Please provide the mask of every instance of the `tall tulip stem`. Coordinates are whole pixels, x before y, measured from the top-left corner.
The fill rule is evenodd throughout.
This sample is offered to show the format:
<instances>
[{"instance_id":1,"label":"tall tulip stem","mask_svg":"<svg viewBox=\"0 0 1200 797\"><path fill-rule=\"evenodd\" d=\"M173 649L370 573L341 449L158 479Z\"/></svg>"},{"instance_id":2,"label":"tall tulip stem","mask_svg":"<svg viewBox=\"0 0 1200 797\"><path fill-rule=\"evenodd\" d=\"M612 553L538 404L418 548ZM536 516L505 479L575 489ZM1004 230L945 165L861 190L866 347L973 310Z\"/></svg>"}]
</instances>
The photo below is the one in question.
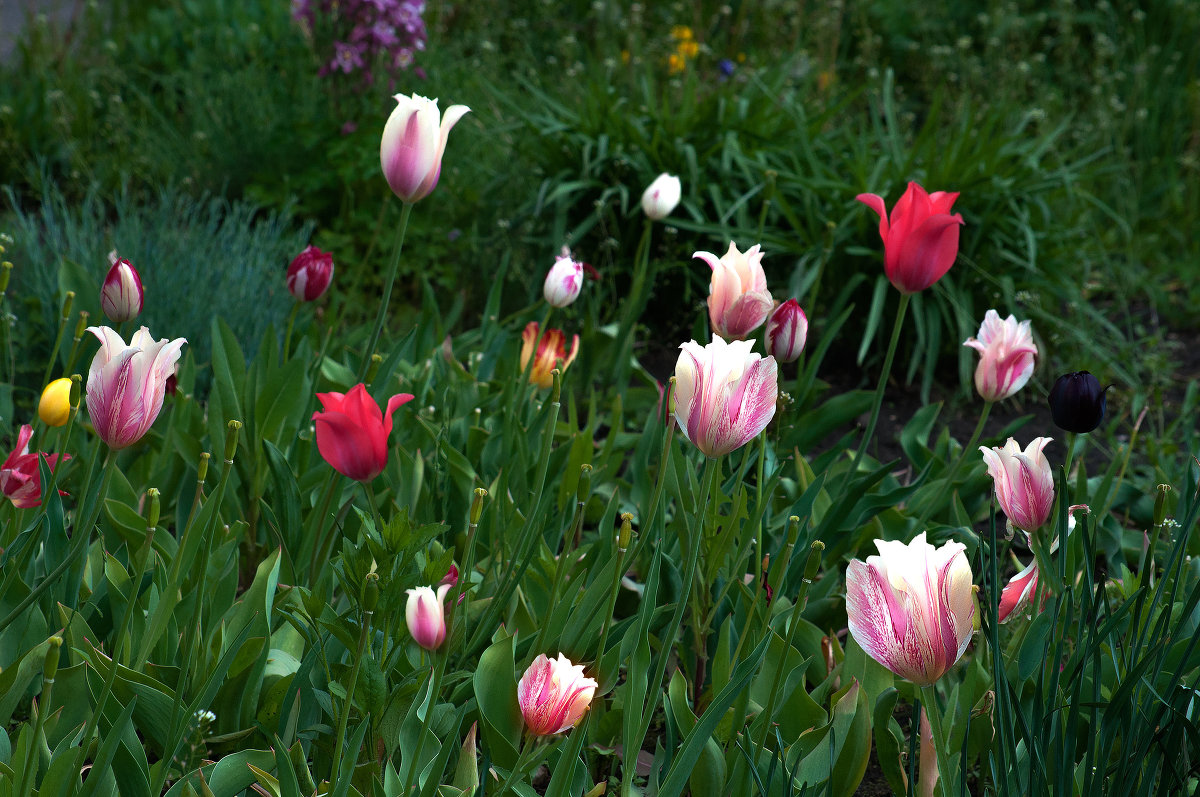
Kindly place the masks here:
<instances>
[{"instance_id":1,"label":"tall tulip stem","mask_svg":"<svg viewBox=\"0 0 1200 797\"><path fill-rule=\"evenodd\" d=\"M282 360L285 364L289 358L291 341L294 325L300 306L300 301L295 301L288 317L282 352ZM368 355L368 362L370 358Z\"/></svg>"},{"instance_id":2,"label":"tall tulip stem","mask_svg":"<svg viewBox=\"0 0 1200 797\"><path fill-rule=\"evenodd\" d=\"M394 282L397 275L407 228L413 204L405 202L402 206L389 272L385 280L383 293L372 334L367 348L361 361L356 381L362 382L365 376L378 342L387 313Z\"/></svg>"},{"instance_id":3,"label":"tall tulip stem","mask_svg":"<svg viewBox=\"0 0 1200 797\"><path fill-rule=\"evenodd\" d=\"M334 756L329 784L337 784L345 750L345 736L348 724L349 715L353 707L355 691L363 659L366 657L371 630L373 611L364 610L362 614L358 647L354 652L354 661L346 693L346 697L339 717L335 735ZM355 758L350 760L350 767L353 769L359 751L355 751ZM423 741L424 731L418 741ZM431 704L429 713L433 712Z\"/></svg>"},{"instance_id":4,"label":"tall tulip stem","mask_svg":"<svg viewBox=\"0 0 1200 797\"><path fill-rule=\"evenodd\" d=\"M960 792L953 783L955 772L950 763L947 729L937 700L936 689L932 684L920 688L922 707L928 717L932 731L940 776L938 782L939 786L938 793L943 797L955 796Z\"/></svg>"},{"instance_id":5,"label":"tall tulip stem","mask_svg":"<svg viewBox=\"0 0 1200 797\"><path fill-rule=\"evenodd\" d=\"M653 286L654 275L650 265L650 246L652 226L653 222L647 217L644 224L643 232L635 254L634 275L629 295L625 304L625 310L619 326L616 341L619 351L616 363L615 386L622 392L628 383L633 344L633 327L645 308L649 292Z\"/></svg>"},{"instance_id":6,"label":"tall tulip stem","mask_svg":"<svg viewBox=\"0 0 1200 797\"><path fill-rule=\"evenodd\" d=\"M945 490L930 497L917 522L915 527L918 531L925 528L925 523L933 512L935 508L934 500L939 495L951 493L953 489L954 480L969 454L974 451L984 428L994 402L986 402L968 442L954 462L944 479L945 485Z\"/></svg>"},{"instance_id":7,"label":"tall tulip stem","mask_svg":"<svg viewBox=\"0 0 1200 797\"><path fill-rule=\"evenodd\" d=\"M889 377L907 309L912 295L905 293L901 297L884 362L875 394L872 411L868 426L857 450L851 467L843 478L840 493L844 493L848 480L858 469L876 429L886 387Z\"/></svg>"}]
</instances>

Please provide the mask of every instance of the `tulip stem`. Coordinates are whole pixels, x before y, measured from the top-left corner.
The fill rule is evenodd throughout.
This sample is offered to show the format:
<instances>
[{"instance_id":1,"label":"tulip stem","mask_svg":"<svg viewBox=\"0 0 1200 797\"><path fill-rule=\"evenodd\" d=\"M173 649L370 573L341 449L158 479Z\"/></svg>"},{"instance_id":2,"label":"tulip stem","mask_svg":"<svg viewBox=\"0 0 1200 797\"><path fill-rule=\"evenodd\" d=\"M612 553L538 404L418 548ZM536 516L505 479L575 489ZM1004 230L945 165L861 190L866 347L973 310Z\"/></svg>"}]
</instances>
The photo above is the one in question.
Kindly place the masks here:
<instances>
[{"instance_id":1,"label":"tulip stem","mask_svg":"<svg viewBox=\"0 0 1200 797\"><path fill-rule=\"evenodd\" d=\"M839 497L843 495L849 479L856 473L875 432L887 383L889 377L907 309L911 299L911 294L902 294L900 300L892 332L874 399L872 411L867 429L856 452L852 465L843 477Z\"/></svg>"},{"instance_id":2,"label":"tulip stem","mask_svg":"<svg viewBox=\"0 0 1200 797\"><path fill-rule=\"evenodd\" d=\"M623 316L620 323L616 340L619 352L616 362L616 371L614 383L618 391L623 392L628 386L633 344L633 327L643 311L648 298L648 291L652 289L654 276L650 266L650 245L652 226L652 221L646 217L642 234L635 256L634 276Z\"/></svg>"},{"instance_id":3,"label":"tulip stem","mask_svg":"<svg viewBox=\"0 0 1200 797\"><path fill-rule=\"evenodd\" d=\"M378 342L387 313L394 282L397 275L407 227L413 204L403 203L394 246L390 268L384 283L384 288L372 334L367 348L361 361L356 381L362 382L365 376Z\"/></svg>"},{"instance_id":4,"label":"tulip stem","mask_svg":"<svg viewBox=\"0 0 1200 797\"><path fill-rule=\"evenodd\" d=\"M952 496L954 480L970 452L975 449L984 428L994 402L986 402L968 442L954 462L948 473L944 478L945 490L934 493L928 498L915 527L919 531L925 529L924 525L937 507L934 502L937 497L948 494Z\"/></svg>"},{"instance_id":5,"label":"tulip stem","mask_svg":"<svg viewBox=\"0 0 1200 797\"><path fill-rule=\"evenodd\" d=\"M376 532L382 535L384 527L382 516L379 509L373 485L370 481L361 482L364 488L368 504L372 514L376 527Z\"/></svg>"},{"instance_id":6,"label":"tulip stem","mask_svg":"<svg viewBox=\"0 0 1200 797\"><path fill-rule=\"evenodd\" d=\"M938 781L939 793L944 797L958 794L958 789L950 785L954 779L954 771L950 763L949 746L949 740L941 711L938 705L936 690L932 684L920 688L922 706L930 722L936 754L939 773L940 777ZM919 734L918 729L913 730Z\"/></svg>"},{"instance_id":7,"label":"tulip stem","mask_svg":"<svg viewBox=\"0 0 1200 797\"><path fill-rule=\"evenodd\" d=\"M337 782L343 760L345 735L347 730L349 715L353 706L355 690L362 663L367 648L373 612L364 610L361 617L360 632L358 647L354 654L354 662L341 713L339 717L335 736L334 757L330 780L331 786ZM418 741L418 754L424 737L424 730ZM353 759L350 765L352 770L355 763ZM405 794L409 791L406 787Z\"/></svg>"},{"instance_id":8,"label":"tulip stem","mask_svg":"<svg viewBox=\"0 0 1200 797\"><path fill-rule=\"evenodd\" d=\"M293 332L294 323L296 319L300 305L300 301L293 302L293 306L289 314L283 343L281 363L286 363L289 358L291 340ZM368 355L367 361L369 362L370 356Z\"/></svg>"}]
</instances>

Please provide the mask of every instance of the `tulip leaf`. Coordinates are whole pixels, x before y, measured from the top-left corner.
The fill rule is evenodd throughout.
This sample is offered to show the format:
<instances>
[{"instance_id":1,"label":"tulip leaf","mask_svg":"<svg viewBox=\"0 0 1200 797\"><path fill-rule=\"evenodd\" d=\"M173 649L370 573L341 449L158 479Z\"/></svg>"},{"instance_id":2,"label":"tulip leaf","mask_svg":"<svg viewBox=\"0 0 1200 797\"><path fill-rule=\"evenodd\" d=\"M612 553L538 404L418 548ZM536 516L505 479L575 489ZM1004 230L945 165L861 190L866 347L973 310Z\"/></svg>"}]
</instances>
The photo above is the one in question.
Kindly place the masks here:
<instances>
[{"instance_id":1,"label":"tulip leaf","mask_svg":"<svg viewBox=\"0 0 1200 797\"><path fill-rule=\"evenodd\" d=\"M904 746L903 732L893 716L893 711L899 695L898 691L892 686L883 690L876 699L873 712L874 739L877 760L888 784L895 794L908 794L907 779L901 757Z\"/></svg>"},{"instance_id":2,"label":"tulip leaf","mask_svg":"<svg viewBox=\"0 0 1200 797\"><path fill-rule=\"evenodd\" d=\"M490 759L510 769L516 762L523 724L517 698L517 681L514 658L514 637L504 636L492 644L482 655L473 678L474 691L478 703L484 744Z\"/></svg>"},{"instance_id":3,"label":"tulip leaf","mask_svg":"<svg viewBox=\"0 0 1200 797\"><path fill-rule=\"evenodd\" d=\"M1046 611L1037 614L1031 622L1019 649L1017 657L1017 669L1018 681L1023 683L1031 678L1035 672L1043 666L1046 660L1048 639L1055 620L1055 612Z\"/></svg>"}]
</instances>

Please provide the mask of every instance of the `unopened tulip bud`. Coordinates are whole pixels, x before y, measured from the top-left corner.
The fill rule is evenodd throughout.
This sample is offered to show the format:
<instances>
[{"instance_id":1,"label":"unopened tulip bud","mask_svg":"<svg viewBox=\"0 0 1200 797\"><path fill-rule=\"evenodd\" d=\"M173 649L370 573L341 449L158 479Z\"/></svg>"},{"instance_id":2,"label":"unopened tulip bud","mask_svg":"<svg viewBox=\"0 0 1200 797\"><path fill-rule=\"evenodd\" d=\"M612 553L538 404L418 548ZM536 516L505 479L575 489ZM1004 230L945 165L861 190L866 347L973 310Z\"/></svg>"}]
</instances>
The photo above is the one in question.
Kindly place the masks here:
<instances>
[{"instance_id":1,"label":"unopened tulip bud","mask_svg":"<svg viewBox=\"0 0 1200 797\"><path fill-rule=\"evenodd\" d=\"M480 521L483 509L483 503L488 494L487 490L483 488L475 488L474 495L470 511L470 525L477 526Z\"/></svg>"},{"instance_id":2,"label":"unopened tulip bud","mask_svg":"<svg viewBox=\"0 0 1200 797\"><path fill-rule=\"evenodd\" d=\"M152 533L157 527L160 519L160 491L156 488L149 488L146 493L147 505L147 527L148 533Z\"/></svg>"},{"instance_id":3,"label":"unopened tulip bud","mask_svg":"<svg viewBox=\"0 0 1200 797\"><path fill-rule=\"evenodd\" d=\"M381 354L372 354L365 377L365 384L372 384L376 377L381 366L383 358Z\"/></svg>"},{"instance_id":4,"label":"unopened tulip bud","mask_svg":"<svg viewBox=\"0 0 1200 797\"><path fill-rule=\"evenodd\" d=\"M1054 423L1060 428L1074 433L1087 433L1097 428L1104 418L1106 407L1106 388L1102 388L1096 377L1087 371L1080 371L1060 376L1050 390L1048 401Z\"/></svg>"},{"instance_id":5,"label":"unopened tulip bud","mask_svg":"<svg viewBox=\"0 0 1200 797\"><path fill-rule=\"evenodd\" d=\"M70 378L64 377L53 381L46 386L40 398L38 409L38 415L42 422L50 426L57 427L65 425L69 419L71 410L70 397L72 382Z\"/></svg>"},{"instance_id":6,"label":"unopened tulip bud","mask_svg":"<svg viewBox=\"0 0 1200 797\"><path fill-rule=\"evenodd\" d=\"M74 341L78 342L81 340L88 326L89 313L85 310L81 310L74 333Z\"/></svg>"},{"instance_id":7,"label":"unopened tulip bud","mask_svg":"<svg viewBox=\"0 0 1200 797\"><path fill-rule=\"evenodd\" d=\"M583 666L574 664L561 653L556 660L551 660L544 654L539 654L522 676L518 684L517 695L526 730L530 735L541 736L561 733L575 726L587 710L598 685L597 681L585 676Z\"/></svg>"},{"instance_id":8,"label":"unopened tulip bud","mask_svg":"<svg viewBox=\"0 0 1200 797\"><path fill-rule=\"evenodd\" d=\"M586 502L590 494L591 488L592 466L589 464L582 464L580 470L580 475L577 490L577 499L578 503L583 504Z\"/></svg>"},{"instance_id":9,"label":"unopened tulip bud","mask_svg":"<svg viewBox=\"0 0 1200 797\"><path fill-rule=\"evenodd\" d=\"M61 308L61 320L65 322L70 316L75 296L75 291L68 291L65 296Z\"/></svg>"},{"instance_id":10,"label":"unopened tulip bud","mask_svg":"<svg viewBox=\"0 0 1200 797\"><path fill-rule=\"evenodd\" d=\"M1154 525L1161 528L1166 518L1166 500L1167 494L1171 489L1170 485L1160 483L1157 487L1157 495L1155 499L1153 513Z\"/></svg>"},{"instance_id":11,"label":"unopened tulip bud","mask_svg":"<svg viewBox=\"0 0 1200 797\"><path fill-rule=\"evenodd\" d=\"M49 641L49 645L44 659L43 678L45 684L50 684L55 681L59 664L60 656L60 650L63 640L61 636L54 636Z\"/></svg>"},{"instance_id":12,"label":"unopened tulip bud","mask_svg":"<svg viewBox=\"0 0 1200 797\"><path fill-rule=\"evenodd\" d=\"M243 424L237 420L230 420L227 424L227 431L224 450L224 460L227 465L232 465L238 442L238 433Z\"/></svg>"},{"instance_id":13,"label":"unopened tulip bud","mask_svg":"<svg viewBox=\"0 0 1200 797\"><path fill-rule=\"evenodd\" d=\"M427 196L436 187L441 173L443 156L450 130L471 109L461 105L452 105L443 113L439 112L436 101L414 94L409 97L398 93L394 98L398 104L388 119L382 135L380 153L382 170L392 191L405 203L413 203Z\"/></svg>"},{"instance_id":14,"label":"unopened tulip bud","mask_svg":"<svg viewBox=\"0 0 1200 797\"><path fill-rule=\"evenodd\" d=\"M10 278L13 265L10 261L5 261L0 264L0 296L6 293Z\"/></svg>"},{"instance_id":15,"label":"unopened tulip bud","mask_svg":"<svg viewBox=\"0 0 1200 797\"><path fill-rule=\"evenodd\" d=\"M583 267L581 263L574 260L568 254L558 257L546 276L544 283L544 298L552 307L563 308L573 303L578 297L581 291L583 279Z\"/></svg>"},{"instance_id":16,"label":"unopened tulip bud","mask_svg":"<svg viewBox=\"0 0 1200 797\"><path fill-rule=\"evenodd\" d=\"M323 252L316 247L310 245L293 260L287 271L286 283L288 291L298 300L307 302L314 301L324 294L330 284L334 271L334 265L331 253Z\"/></svg>"},{"instance_id":17,"label":"unopened tulip bud","mask_svg":"<svg viewBox=\"0 0 1200 797\"><path fill-rule=\"evenodd\" d=\"M132 320L140 314L143 308L144 298L143 286L139 274L127 259L119 259L111 267L104 281L101 292L101 307L106 316L116 324Z\"/></svg>"},{"instance_id":18,"label":"unopened tulip bud","mask_svg":"<svg viewBox=\"0 0 1200 797\"><path fill-rule=\"evenodd\" d=\"M70 378L71 382L69 399L71 408L76 411L79 408L83 392L83 383L81 374L73 374Z\"/></svg>"},{"instance_id":19,"label":"unopened tulip bud","mask_svg":"<svg viewBox=\"0 0 1200 797\"><path fill-rule=\"evenodd\" d=\"M197 468L197 480L200 485L203 485L206 480L209 463L212 455L208 452L201 452Z\"/></svg>"},{"instance_id":20,"label":"unopened tulip bud","mask_svg":"<svg viewBox=\"0 0 1200 797\"><path fill-rule=\"evenodd\" d=\"M445 640L446 630L443 603L445 596L450 589L450 585L443 584L438 587L436 593L431 586L406 590L408 597L406 608L406 621L408 629L416 642L423 648L430 651L436 650Z\"/></svg>"},{"instance_id":21,"label":"unopened tulip bud","mask_svg":"<svg viewBox=\"0 0 1200 797\"><path fill-rule=\"evenodd\" d=\"M644 192L642 198L642 207L647 217L653 220L661 220L668 216L673 211L680 201L681 197L681 183L678 177L664 173L658 176Z\"/></svg>"},{"instance_id":22,"label":"unopened tulip bud","mask_svg":"<svg viewBox=\"0 0 1200 797\"><path fill-rule=\"evenodd\" d=\"M766 332L766 352L780 362L792 362L798 359L806 344L808 328L808 321L804 312L795 299L789 299L776 308L767 321Z\"/></svg>"},{"instance_id":23,"label":"unopened tulip bud","mask_svg":"<svg viewBox=\"0 0 1200 797\"><path fill-rule=\"evenodd\" d=\"M632 536L632 522L633 516L629 513L625 513L621 515L621 522L617 542L617 547L622 554L628 549Z\"/></svg>"},{"instance_id":24,"label":"unopened tulip bud","mask_svg":"<svg viewBox=\"0 0 1200 797\"><path fill-rule=\"evenodd\" d=\"M364 613L371 614L375 611L380 594L379 581L379 576L375 573L368 573L364 580L362 603Z\"/></svg>"}]
</instances>

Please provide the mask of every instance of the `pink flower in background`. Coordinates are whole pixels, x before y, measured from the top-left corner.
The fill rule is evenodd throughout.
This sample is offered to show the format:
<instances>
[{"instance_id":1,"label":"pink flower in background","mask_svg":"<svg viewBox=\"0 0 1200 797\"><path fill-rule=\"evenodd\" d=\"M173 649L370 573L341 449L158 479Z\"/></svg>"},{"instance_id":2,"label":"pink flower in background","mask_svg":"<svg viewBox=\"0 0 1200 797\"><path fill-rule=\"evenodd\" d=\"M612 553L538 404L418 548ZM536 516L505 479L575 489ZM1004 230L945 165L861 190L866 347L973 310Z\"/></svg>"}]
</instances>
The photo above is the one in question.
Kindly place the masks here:
<instances>
[{"instance_id":1,"label":"pink flower in background","mask_svg":"<svg viewBox=\"0 0 1200 797\"><path fill-rule=\"evenodd\" d=\"M555 661L542 654L537 656L522 676L518 684L518 701L527 731L532 735L541 736L561 733L575 726L587 710L598 685L596 680L585 676L583 666L574 664L561 653Z\"/></svg>"},{"instance_id":2,"label":"pink flower in background","mask_svg":"<svg viewBox=\"0 0 1200 797\"><path fill-rule=\"evenodd\" d=\"M137 317L143 309L144 293L140 275L127 259L116 259L106 276L101 289L100 299L103 312L113 323L121 323L129 321Z\"/></svg>"},{"instance_id":3,"label":"pink flower in background","mask_svg":"<svg viewBox=\"0 0 1200 797\"><path fill-rule=\"evenodd\" d=\"M993 478L997 500L1009 521L1015 527L1031 533L1041 528L1049 518L1054 502L1054 490L1053 471L1042 449L1053 440L1047 437L1037 437L1023 451L1013 438L1009 438L1004 447L980 447L989 473Z\"/></svg>"},{"instance_id":4,"label":"pink flower in background","mask_svg":"<svg viewBox=\"0 0 1200 797\"><path fill-rule=\"evenodd\" d=\"M286 282L289 292L299 301L313 301L322 296L329 286L334 272L334 265L331 253L323 252L316 247L310 245L301 252L288 267Z\"/></svg>"},{"instance_id":5,"label":"pink flower in background","mask_svg":"<svg viewBox=\"0 0 1200 797\"><path fill-rule=\"evenodd\" d=\"M320 454L338 472L356 481L369 482L383 471L387 463L388 448L387 439L393 427L392 415L396 409L414 398L412 394L397 394L388 399L386 412L382 412L363 384L357 384L346 394L334 392L316 394L325 410L312 415L316 429L315 436Z\"/></svg>"},{"instance_id":6,"label":"pink flower in background","mask_svg":"<svg viewBox=\"0 0 1200 797\"><path fill-rule=\"evenodd\" d=\"M910 182L905 193L893 208L889 218L884 200L876 194L860 194L855 198L877 212L880 217L879 232L885 248L885 272L890 282L904 294L918 293L933 285L950 269L958 253L959 227L964 223L960 214L950 215L950 211L959 194L942 192L928 194L918 183Z\"/></svg>"},{"instance_id":7,"label":"pink flower in background","mask_svg":"<svg viewBox=\"0 0 1200 797\"><path fill-rule=\"evenodd\" d=\"M763 358L752 351L752 341L736 341L729 343L714 335L713 342L702 348L695 340L684 344L675 368L674 414L684 435L707 456L714 457L729 453L755 438L773 418L778 398L778 367L773 357Z\"/></svg>"},{"instance_id":8,"label":"pink flower in background","mask_svg":"<svg viewBox=\"0 0 1200 797\"><path fill-rule=\"evenodd\" d=\"M975 371L975 385L981 397L990 402L1000 401L1015 394L1027 383L1033 372L1038 350L1033 339L1029 320L1018 322L1013 314L1002 320L994 309L988 311L976 337L970 338L962 344L980 351L980 360Z\"/></svg>"},{"instance_id":9,"label":"pink flower in background","mask_svg":"<svg viewBox=\"0 0 1200 797\"><path fill-rule=\"evenodd\" d=\"M406 608L406 624L415 641L423 648L430 651L436 650L444 641L446 634L446 629L443 604L445 596L451 587L447 583L437 587L436 594L432 587L423 587L406 590L408 597Z\"/></svg>"},{"instance_id":10,"label":"pink flower in background","mask_svg":"<svg viewBox=\"0 0 1200 797\"><path fill-rule=\"evenodd\" d=\"M744 253L738 251L735 243L731 242L728 252L720 258L709 252L696 252L692 257L704 260L711 267L710 292L707 302L713 331L725 338L743 339L766 321L774 305L761 264L763 254L757 244Z\"/></svg>"},{"instance_id":11,"label":"pink flower in background","mask_svg":"<svg viewBox=\"0 0 1200 797\"><path fill-rule=\"evenodd\" d=\"M556 261L547 274L544 283L544 298L552 307L561 308L567 307L577 299L581 291L583 279L583 264L572 259L568 251L564 250L564 254L557 257Z\"/></svg>"},{"instance_id":12,"label":"pink flower in background","mask_svg":"<svg viewBox=\"0 0 1200 797\"><path fill-rule=\"evenodd\" d=\"M865 652L889 670L919 686L930 686L949 670L965 652L972 634L975 609L972 572L962 543L948 542L938 549L928 543L923 531L908 545L898 541L875 540L879 555L851 561L846 570L847 612L849 631Z\"/></svg>"},{"instance_id":13,"label":"pink flower in background","mask_svg":"<svg viewBox=\"0 0 1200 797\"><path fill-rule=\"evenodd\" d=\"M174 373L174 367L186 338L155 340L145 326L134 333L129 344L115 331L107 327L88 327L101 343L101 347L92 361L86 385L86 404L93 427L102 440L113 449L122 449L135 443L143 437L158 416L164 400L167 379Z\"/></svg>"},{"instance_id":14,"label":"pink flower in background","mask_svg":"<svg viewBox=\"0 0 1200 797\"><path fill-rule=\"evenodd\" d=\"M765 344L766 352L780 362L792 362L798 359L806 344L808 328L808 321L804 312L795 299L789 299L774 310L767 322Z\"/></svg>"},{"instance_id":15,"label":"pink flower in background","mask_svg":"<svg viewBox=\"0 0 1200 797\"><path fill-rule=\"evenodd\" d=\"M32 426L24 423L19 430L16 446L0 467L0 490L18 508L32 508L40 505L41 489L39 457L44 457L51 473L59 460L58 455L39 453L29 453L29 443L33 434ZM62 461L69 460L70 456L64 455ZM60 490L60 494L67 494Z\"/></svg>"},{"instance_id":16,"label":"pink flower in background","mask_svg":"<svg viewBox=\"0 0 1200 797\"><path fill-rule=\"evenodd\" d=\"M443 155L450 130L470 109L462 105L453 105L446 109L444 115L439 113L437 102L415 94L408 96L398 94L393 97L398 103L386 122L381 141L381 168L393 192L405 203L413 203L427 196L436 187L440 174Z\"/></svg>"}]
</instances>

